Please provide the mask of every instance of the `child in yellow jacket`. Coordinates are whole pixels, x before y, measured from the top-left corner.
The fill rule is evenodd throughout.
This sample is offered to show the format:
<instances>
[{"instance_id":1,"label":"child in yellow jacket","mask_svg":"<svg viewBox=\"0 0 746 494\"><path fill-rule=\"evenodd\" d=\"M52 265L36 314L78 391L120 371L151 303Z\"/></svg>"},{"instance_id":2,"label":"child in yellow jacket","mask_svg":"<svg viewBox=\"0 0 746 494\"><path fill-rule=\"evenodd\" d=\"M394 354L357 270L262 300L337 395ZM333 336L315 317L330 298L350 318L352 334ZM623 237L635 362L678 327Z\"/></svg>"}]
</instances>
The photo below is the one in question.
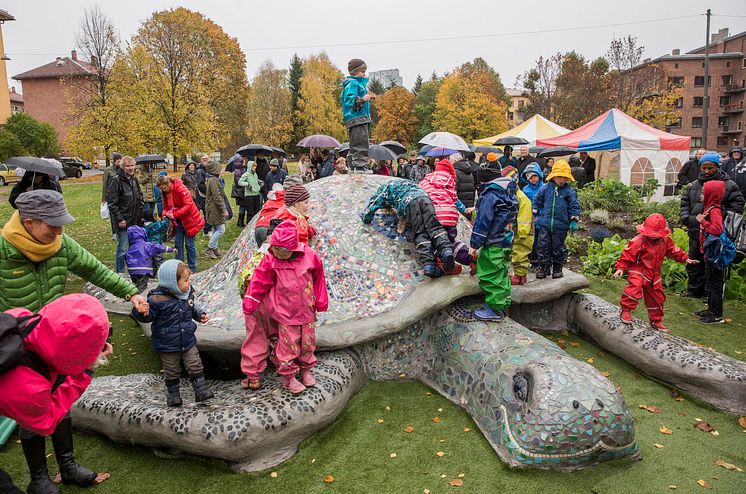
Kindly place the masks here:
<instances>
[{"instance_id":1,"label":"child in yellow jacket","mask_svg":"<svg viewBox=\"0 0 746 494\"><path fill-rule=\"evenodd\" d=\"M528 271L530 264L529 256L531 255L534 242L534 229L532 207L532 203L522 191L518 188L516 195L518 202L518 209L517 220L515 223L515 235L511 257L511 261L513 274L510 278L511 285L522 285L526 283Z\"/></svg>"}]
</instances>

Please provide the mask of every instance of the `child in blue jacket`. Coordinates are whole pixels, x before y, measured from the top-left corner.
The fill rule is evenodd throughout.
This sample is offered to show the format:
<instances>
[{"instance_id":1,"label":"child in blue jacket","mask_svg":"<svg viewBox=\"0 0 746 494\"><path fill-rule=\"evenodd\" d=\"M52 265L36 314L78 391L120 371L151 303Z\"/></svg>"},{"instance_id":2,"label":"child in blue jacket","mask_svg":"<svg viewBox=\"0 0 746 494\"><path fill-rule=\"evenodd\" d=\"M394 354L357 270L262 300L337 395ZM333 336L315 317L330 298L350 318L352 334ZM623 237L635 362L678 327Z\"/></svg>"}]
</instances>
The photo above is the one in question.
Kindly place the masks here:
<instances>
[{"instance_id":1,"label":"child in blue jacket","mask_svg":"<svg viewBox=\"0 0 746 494\"><path fill-rule=\"evenodd\" d=\"M367 169L369 142L369 128L371 120L370 111L370 100L376 98L376 94L367 92L368 79L366 75L367 65L362 59L353 59L348 62L348 69L350 76L345 78L342 83L343 88L341 98L344 123L349 133L349 150L348 163L351 173L361 173L370 172Z\"/></svg>"},{"instance_id":2,"label":"child in blue jacket","mask_svg":"<svg viewBox=\"0 0 746 494\"><path fill-rule=\"evenodd\" d=\"M194 391L196 403L214 397L205 380L202 363L196 345L196 321L203 324L209 321L207 314L195 303L194 292L190 284L191 272L183 262L173 259L164 262L158 270L158 287L148 293L149 314L143 315L133 309L132 316L138 321L151 323L151 343L154 351L158 353L162 362L167 393L167 406L178 407L183 404L179 390L182 359Z\"/></svg>"},{"instance_id":3,"label":"child in blue jacket","mask_svg":"<svg viewBox=\"0 0 746 494\"><path fill-rule=\"evenodd\" d=\"M486 167L479 170L478 175L479 188L478 189L477 214L470 241L472 258L477 256L476 271L480 287L485 293L485 305L483 309L477 310L473 313L478 319L499 322L503 321L510 303L511 286L509 278L513 240L513 227L518 211L518 201L516 197L517 185L513 179L500 173L497 169ZM508 167L505 175L515 168Z\"/></svg>"},{"instance_id":4,"label":"child in blue jacket","mask_svg":"<svg viewBox=\"0 0 746 494\"><path fill-rule=\"evenodd\" d=\"M566 261L567 253L565 246L565 240L569 229L573 231L577 230L577 223L580 213L580 207L575 190L567 184L574 181L569 164L564 160L559 160L554 165L551 172L547 178L547 183L543 185L532 201L534 217L537 218L538 232L537 258L538 268L536 275L536 279L544 279L551 273L553 279L563 278L562 268Z\"/></svg>"}]
</instances>

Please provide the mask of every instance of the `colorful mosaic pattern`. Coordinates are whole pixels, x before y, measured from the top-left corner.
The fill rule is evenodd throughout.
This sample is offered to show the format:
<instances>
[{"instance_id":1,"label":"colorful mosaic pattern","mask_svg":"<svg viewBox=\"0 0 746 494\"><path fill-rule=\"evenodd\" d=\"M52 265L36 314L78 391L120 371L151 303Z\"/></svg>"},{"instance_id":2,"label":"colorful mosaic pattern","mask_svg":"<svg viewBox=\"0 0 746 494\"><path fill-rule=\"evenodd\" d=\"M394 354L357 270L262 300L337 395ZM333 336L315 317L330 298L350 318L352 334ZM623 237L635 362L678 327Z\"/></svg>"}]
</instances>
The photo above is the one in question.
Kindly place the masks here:
<instances>
[{"instance_id":1,"label":"colorful mosaic pattern","mask_svg":"<svg viewBox=\"0 0 746 494\"><path fill-rule=\"evenodd\" d=\"M394 211L380 211L375 217L372 225L364 225L358 216L380 184L395 179L373 175L337 175L307 184L310 195L310 221L317 233L310 243L324 263L330 300L329 312L319 314L319 325L341 322L352 319L363 319L389 310L405 298L417 284L425 280L413 244L407 241L405 233L397 231L398 217ZM254 238L253 219L222 260L212 268L191 278L200 302L211 316L211 324L225 330L245 331L240 298L236 288L238 274L249 261L256 246ZM470 224L463 219L459 226L459 235L465 240L470 234Z\"/></svg>"}]
</instances>

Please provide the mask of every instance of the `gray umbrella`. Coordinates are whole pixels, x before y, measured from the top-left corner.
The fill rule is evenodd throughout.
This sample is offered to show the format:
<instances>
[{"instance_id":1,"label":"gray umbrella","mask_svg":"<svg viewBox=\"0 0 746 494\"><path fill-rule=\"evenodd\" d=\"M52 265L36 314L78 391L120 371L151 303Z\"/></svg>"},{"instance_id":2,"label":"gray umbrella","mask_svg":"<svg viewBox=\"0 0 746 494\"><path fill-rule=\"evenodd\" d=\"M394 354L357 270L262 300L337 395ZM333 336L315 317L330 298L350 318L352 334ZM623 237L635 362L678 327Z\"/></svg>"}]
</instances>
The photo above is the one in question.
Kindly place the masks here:
<instances>
[{"instance_id":1,"label":"gray umbrella","mask_svg":"<svg viewBox=\"0 0 746 494\"><path fill-rule=\"evenodd\" d=\"M387 148L388 148L398 155L406 154L407 148L403 145L397 141L389 140L388 141L384 141L379 144Z\"/></svg>"},{"instance_id":2,"label":"gray umbrella","mask_svg":"<svg viewBox=\"0 0 746 494\"><path fill-rule=\"evenodd\" d=\"M39 158L28 156L24 156L22 157L14 157L4 160L6 164L22 168L27 171L42 173L52 176L63 177L65 176L61 163L55 159L47 158Z\"/></svg>"},{"instance_id":3,"label":"gray umbrella","mask_svg":"<svg viewBox=\"0 0 746 494\"><path fill-rule=\"evenodd\" d=\"M382 145L370 145L369 148L368 155L371 159L380 160L394 160L397 158L397 154L389 148Z\"/></svg>"}]
</instances>

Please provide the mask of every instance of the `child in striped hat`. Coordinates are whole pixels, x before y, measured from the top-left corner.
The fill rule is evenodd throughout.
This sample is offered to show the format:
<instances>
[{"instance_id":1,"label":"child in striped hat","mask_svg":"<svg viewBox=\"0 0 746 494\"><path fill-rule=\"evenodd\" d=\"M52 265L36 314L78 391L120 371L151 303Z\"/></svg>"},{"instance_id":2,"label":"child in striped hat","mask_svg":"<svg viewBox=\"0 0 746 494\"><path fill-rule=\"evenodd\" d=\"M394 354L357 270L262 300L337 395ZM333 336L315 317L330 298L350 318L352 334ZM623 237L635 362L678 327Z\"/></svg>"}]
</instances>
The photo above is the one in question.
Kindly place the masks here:
<instances>
[{"instance_id":1,"label":"child in striped hat","mask_svg":"<svg viewBox=\"0 0 746 494\"><path fill-rule=\"evenodd\" d=\"M301 185L293 185L285 190L284 199L284 205L275 213L274 218L292 221L296 226L298 231L299 241L304 244L308 244L309 239L315 235L315 229L308 223L308 206L310 194L305 186Z\"/></svg>"}]
</instances>

